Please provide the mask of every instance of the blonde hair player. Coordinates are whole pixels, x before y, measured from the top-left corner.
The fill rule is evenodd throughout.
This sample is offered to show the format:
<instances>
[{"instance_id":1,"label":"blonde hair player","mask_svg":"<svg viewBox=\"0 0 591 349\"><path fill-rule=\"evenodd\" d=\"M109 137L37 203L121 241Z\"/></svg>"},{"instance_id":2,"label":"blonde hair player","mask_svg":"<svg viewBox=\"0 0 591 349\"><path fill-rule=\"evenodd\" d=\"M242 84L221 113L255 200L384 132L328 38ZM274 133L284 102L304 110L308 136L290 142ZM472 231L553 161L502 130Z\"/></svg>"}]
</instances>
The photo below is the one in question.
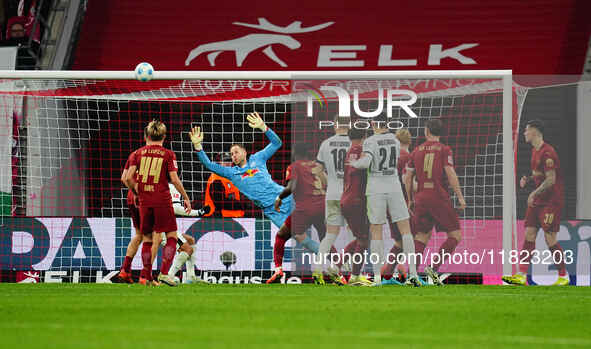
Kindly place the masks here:
<instances>
[{"instance_id":1,"label":"blonde hair player","mask_svg":"<svg viewBox=\"0 0 591 349\"><path fill-rule=\"evenodd\" d=\"M130 162L127 180L135 194L139 196L140 212L140 230L144 236L144 243L142 247L142 260L144 264L143 274L150 282L152 278L152 231L165 232L167 237L167 242L162 255L162 264L158 280L170 286L176 286L176 282L167 275L175 254L177 238L177 228L170 191L168 185L167 176L175 187L182 195L186 212L191 212L191 206L189 198L177 174L178 169L175 154L170 150L163 147L163 143L166 137L166 126L158 120L153 120L145 127L146 145L133 153ZM135 174L138 169L138 177L136 183Z\"/></svg>"}]
</instances>

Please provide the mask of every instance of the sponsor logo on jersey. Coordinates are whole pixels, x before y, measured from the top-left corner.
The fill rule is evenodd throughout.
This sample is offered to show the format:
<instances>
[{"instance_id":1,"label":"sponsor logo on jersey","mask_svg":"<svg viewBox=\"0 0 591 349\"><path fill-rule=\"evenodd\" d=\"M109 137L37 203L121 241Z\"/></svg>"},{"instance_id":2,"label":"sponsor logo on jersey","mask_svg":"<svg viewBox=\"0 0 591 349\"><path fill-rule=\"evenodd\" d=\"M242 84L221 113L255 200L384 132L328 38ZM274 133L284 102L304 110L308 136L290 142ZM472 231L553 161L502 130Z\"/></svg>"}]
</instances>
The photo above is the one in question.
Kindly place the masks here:
<instances>
[{"instance_id":1,"label":"sponsor logo on jersey","mask_svg":"<svg viewBox=\"0 0 591 349\"><path fill-rule=\"evenodd\" d=\"M549 158L546 161L546 166L548 167L552 167L554 166L554 162L553 159Z\"/></svg>"},{"instance_id":2,"label":"sponsor logo on jersey","mask_svg":"<svg viewBox=\"0 0 591 349\"><path fill-rule=\"evenodd\" d=\"M249 177L253 177L255 174L259 172L259 170L257 169L250 169L241 175L242 180L243 179Z\"/></svg>"}]
</instances>

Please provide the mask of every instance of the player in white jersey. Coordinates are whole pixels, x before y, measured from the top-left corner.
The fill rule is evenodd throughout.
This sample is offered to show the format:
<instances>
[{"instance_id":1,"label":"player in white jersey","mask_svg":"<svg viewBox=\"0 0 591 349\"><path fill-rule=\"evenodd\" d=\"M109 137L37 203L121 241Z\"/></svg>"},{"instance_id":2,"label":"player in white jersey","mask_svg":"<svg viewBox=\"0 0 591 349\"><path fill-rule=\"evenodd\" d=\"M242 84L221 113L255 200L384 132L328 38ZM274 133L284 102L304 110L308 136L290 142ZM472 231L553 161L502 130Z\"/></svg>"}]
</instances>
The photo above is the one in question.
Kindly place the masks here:
<instances>
[{"instance_id":1,"label":"player in white jersey","mask_svg":"<svg viewBox=\"0 0 591 349\"><path fill-rule=\"evenodd\" d=\"M205 214L209 213L210 209L208 205L196 210L192 209L188 214L183 207L181 194L179 193L173 185L169 183L169 187L172 199L172 202L175 215L179 216L200 217L204 216Z\"/></svg>"},{"instance_id":2,"label":"player in white jersey","mask_svg":"<svg viewBox=\"0 0 591 349\"><path fill-rule=\"evenodd\" d=\"M379 256L378 263L373 263L374 279L375 284L381 284L381 267L384 260L383 226L387 221L387 213L389 213L393 223L397 223L402 236L403 251L406 255L409 266L409 277L406 283L417 287L421 285L416 272L416 262L414 258L414 243L410 228L408 208L403 195L401 184L398 177L397 163L400 152L400 143L394 134L390 133L386 125L388 121L385 115L379 115L371 122L375 134L365 140L363 146L363 156L358 160L351 163L354 168L368 168L368 177L366 189L367 205L371 236L370 247L371 254Z\"/></svg>"},{"instance_id":3,"label":"player in white jersey","mask_svg":"<svg viewBox=\"0 0 591 349\"><path fill-rule=\"evenodd\" d=\"M193 283L206 282L195 275L195 268L192 257L194 250L195 241L193 237L189 235L181 233L177 231L177 238L178 252L169 270L168 275L173 281L176 274L181 268L184 262L187 272L187 277L182 281L185 283ZM200 217L208 213L210 209L208 205L196 210L192 209L189 213L186 212L182 203L180 194L173 185L169 183L169 187L171 195L174 212L176 216ZM166 242L166 238L162 237L162 242Z\"/></svg>"},{"instance_id":4,"label":"player in white jersey","mask_svg":"<svg viewBox=\"0 0 591 349\"><path fill-rule=\"evenodd\" d=\"M344 219L341 213L340 201L343 191L344 165L346 153L352 144L347 134L351 123L351 118L342 118L337 117L334 121L335 134L321 143L317 157L317 161L324 165L327 175L327 184L325 214L327 233L320 243L318 253L322 261L328 254L332 246L337 238L341 228L344 224ZM313 274L314 280L321 280L323 276L322 271L324 263L314 266ZM331 265L329 272L330 278L339 277L336 270Z\"/></svg>"}]
</instances>

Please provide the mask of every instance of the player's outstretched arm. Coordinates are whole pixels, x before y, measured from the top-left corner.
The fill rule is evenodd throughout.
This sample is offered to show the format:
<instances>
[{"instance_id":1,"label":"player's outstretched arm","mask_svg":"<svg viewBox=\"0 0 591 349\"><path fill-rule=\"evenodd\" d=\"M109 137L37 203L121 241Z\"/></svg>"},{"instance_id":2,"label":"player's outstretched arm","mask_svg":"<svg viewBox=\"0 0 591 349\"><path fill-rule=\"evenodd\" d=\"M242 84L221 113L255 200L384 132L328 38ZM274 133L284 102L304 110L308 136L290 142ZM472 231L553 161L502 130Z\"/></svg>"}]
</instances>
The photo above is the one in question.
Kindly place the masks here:
<instances>
[{"instance_id":1,"label":"player's outstretched arm","mask_svg":"<svg viewBox=\"0 0 591 349\"><path fill-rule=\"evenodd\" d=\"M364 153L361 158L358 159L354 161L352 161L346 164L358 169L366 169L370 167L372 158L370 154L368 153Z\"/></svg>"},{"instance_id":2,"label":"player's outstretched arm","mask_svg":"<svg viewBox=\"0 0 591 349\"><path fill-rule=\"evenodd\" d=\"M201 208L195 210L195 209L190 210L190 212L186 212L184 206L179 203L173 203L173 207L175 215L179 216L190 217L201 217L210 212L210 208L209 206L205 206Z\"/></svg>"},{"instance_id":3,"label":"player's outstretched arm","mask_svg":"<svg viewBox=\"0 0 591 349\"><path fill-rule=\"evenodd\" d=\"M194 217L201 217L209 213L211 209L210 208L209 206L203 206L203 207L196 210L192 210L189 214L189 216Z\"/></svg>"},{"instance_id":4,"label":"player's outstretched arm","mask_svg":"<svg viewBox=\"0 0 591 349\"><path fill-rule=\"evenodd\" d=\"M230 179L233 173L230 168L222 166L218 164L211 161L202 149L202 142L204 137L204 133L200 131L200 127L197 126L192 128L188 134L197 152L197 155L202 164L209 170L223 177Z\"/></svg>"},{"instance_id":5,"label":"player's outstretched arm","mask_svg":"<svg viewBox=\"0 0 591 349\"><path fill-rule=\"evenodd\" d=\"M449 183L457 197L460 204L460 208L461 210L465 209L466 205L465 200L464 198L460 187L458 178L454 168L451 166L445 166L444 169L446 173Z\"/></svg>"},{"instance_id":6,"label":"player's outstretched arm","mask_svg":"<svg viewBox=\"0 0 591 349\"><path fill-rule=\"evenodd\" d=\"M183 185L178 176L176 171L171 171L170 170L169 175L171 181L170 182L181 195L183 198L184 202L185 212L187 213L191 212L191 207L190 200L185 190Z\"/></svg>"},{"instance_id":7,"label":"player's outstretched arm","mask_svg":"<svg viewBox=\"0 0 591 349\"><path fill-rule=\"evenodd\" d=\"M356 160L345 164L353 167L357 169L366 169L370 167L372 162L373 156L372 154L376 154L376 146L377 146L375 142L370 142L366 139L363 144L363 152L361 157Z\"/></svg>"},{"instance_id":8,"label":"player's outstretched arm","mask_svg":"<svg viewBox=\"0 0 591 349\"><path fill-rule=\"evenodd\" d=\"M282 142L278 135L273 131L267 127L260 115L256 112L247 115L247 119L250 127L255 129L259 129L264 132L266 136L270 142L264 149L256 153L255 155L262 158L265 162L282 146Z\"/></svg>"},{"instance_id":9,"label":"player's outstretched arm","mask_svg":"<svg viewBox=\"0 0 591 349\"><path fill-rule=\"evenodd\" d=\"M297 180L295 179L289 179L288 184L284 189L277 197L275 201L274 207L277 212L280 212L280 208L282 204L282 200L290 195L294 191L295 191L297 184Z\"/></svg>"}]
</instances>

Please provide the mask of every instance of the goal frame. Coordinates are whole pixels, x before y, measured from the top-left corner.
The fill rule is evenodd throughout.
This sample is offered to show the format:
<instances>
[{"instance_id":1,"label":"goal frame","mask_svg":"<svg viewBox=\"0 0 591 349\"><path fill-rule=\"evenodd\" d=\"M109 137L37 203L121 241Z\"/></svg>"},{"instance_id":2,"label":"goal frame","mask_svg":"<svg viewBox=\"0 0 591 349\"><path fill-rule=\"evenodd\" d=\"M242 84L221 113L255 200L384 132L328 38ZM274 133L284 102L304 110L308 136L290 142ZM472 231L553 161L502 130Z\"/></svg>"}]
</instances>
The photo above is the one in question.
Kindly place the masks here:
<instances>
[{"instance_id":1,"label":"goal frame","mask_svg":"<svg viewBox=\"0 0 591 349\"><path fill-rule=\"evenodd\" d=\"M510 275L513 271L513 267L509 262L509 253L513 248L513 233L515 217L515 190L514 151L512 121L513 116L512 89L512 70L447 70L371 71L161 71L155 70L153 74L153 80L296 80L300 79L313 80L339 80L350 79L363 80L430 79L453 78L457 79L478 78L483 79L492 78L502 80L503 119L502 124L503 148L503 222L502 247L504 251L503 270L503 275ZM90 71L12 70L0 70L0 79L34 79L49 80L53 79L72 80L135 80L134 71Z\"/></svg>"}]
</instances>

